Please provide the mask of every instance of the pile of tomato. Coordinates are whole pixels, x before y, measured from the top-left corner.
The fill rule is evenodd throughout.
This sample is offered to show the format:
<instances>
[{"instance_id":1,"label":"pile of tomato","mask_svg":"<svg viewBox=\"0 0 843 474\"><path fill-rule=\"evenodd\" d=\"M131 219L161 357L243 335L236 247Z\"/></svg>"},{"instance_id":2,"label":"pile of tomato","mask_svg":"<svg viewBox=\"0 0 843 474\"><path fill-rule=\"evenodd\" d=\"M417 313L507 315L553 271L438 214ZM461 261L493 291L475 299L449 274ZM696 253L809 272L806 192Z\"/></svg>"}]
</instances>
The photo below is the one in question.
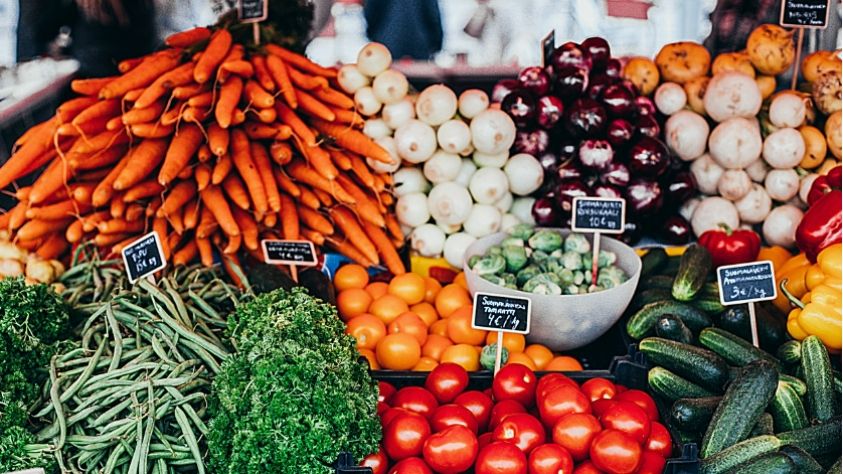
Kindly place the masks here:
<instances>
[{"instance_id":1,"label":"pile of tomato","mask_svg":"<svg viewBox=\"0 0 843 474\"><path fill-rule=\"evenodd\" d=\"M549 373L540 378L524 365L514 364L503 367L494 378L491 387L483 391L467 390L470 381L467 372L457 364L441 363L430 372L423 387L409 386L398 389L386 382L381 382L378 410L383 428L383 441L379 451L367 457L361 464L372 468L374 474L420 474L473 472L477 474L597 474L661 473L672 450L670 433L658 420L658 412L652 398L645 392L624 387L604 378L589 379L580 385L562 373Z\"/></svg>"}]
</instances>

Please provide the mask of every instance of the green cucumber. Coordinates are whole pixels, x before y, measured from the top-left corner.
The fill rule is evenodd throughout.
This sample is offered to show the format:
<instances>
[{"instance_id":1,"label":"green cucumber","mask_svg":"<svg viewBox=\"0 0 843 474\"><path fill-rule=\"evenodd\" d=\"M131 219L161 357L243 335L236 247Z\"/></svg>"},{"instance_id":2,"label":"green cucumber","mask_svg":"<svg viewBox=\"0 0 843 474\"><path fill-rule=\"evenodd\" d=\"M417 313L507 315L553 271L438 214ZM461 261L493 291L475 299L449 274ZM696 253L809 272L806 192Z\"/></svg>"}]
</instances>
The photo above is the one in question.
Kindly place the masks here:
<instances>
[{"instance_id":1,"label":"green cucumber","mask_svg":"<svg viewBox=\"0 0 843 474\"><path fill-rule=\"evenodd\" d=\"M754 458L727 471L726 474L795 474L801 472L791 458L784 454L778 453L770 453Z\"/></svg>"},{"instance_id":2,"label":"green cucumber","mask_svg":"<svg viewBox=\"0 0 843 474\"><path fill-rule=\"evenodd\" d=\"M661 367L653 367L648 373L648 383L653 391L664 398L671 401L683 398L693 398L714 396L714 393L679 376Z\"/></svg>"},{"instance_id":3,"label":"green cucumber","mask_svg":"<svg viewBox=\"0 0 843 474\"><path fill-rule=\"evenodd\" d=\"M841 469L843 466L843 460L839 456L837 460L826 472L826 474L841 474Z\"/></svg>"},{"instance_id":4,"label":"green cucumber","mask_svg":"<svg viewBox=\"0 0 843 474\"><path fill-rule=\"evenodd\" d=\"M690 398L682 398L675 401L672 405L670 411L670 418L673 425L682 430L701 432L707 426L717 407L720 403L723 397L716 396L712 397Z\"/></svg>"},{"instance_id":5,"label":"green cucumber","mask_svg":"<svg viewBox=\"0 0 843 474\"><path fill-rule=\"evenodd\" d=\"M638 309L648 304L663 301L671 301L672 299L669 289L654 288L655 289L649 289L636 293L630 305L631 309Z\"/></svg>"},{"instance_id":6,"label":"green cucumber","mask_svg":"<svg viewBox=\"0 0 843 474\"><path fill-rule=\"evenodd\" d=\"M798 430L778 433L777 437L781 440L783 444L799 447L817 459L821 456L832 454L839 455L841 443L841 423L839 417L835 420L827 423L811 426Z\"/></svg>"},{"instance_id":7,"label":"green cucumber","mask_svg":"<svg viewBox=\"0 0 843 474\"><path fill-rule=\"evenodd\" d=\"M708 282L704 284L700 294L701 297L711 297L719 300L720 293L719 290L719 286L717 282Z\"/></svg>"},{"instance_id":8,"label":"green cucumber","mask_svg":"<svg viewBox=\"0 0 843 474\"><path fill-rule=\"evenodd\" d=\"M668 255L663 247L656 247L648 249L645 255L641 257L642 265L641 276L644 277L656 272L668 261Z\"/></svg>"},{"instance_id":9,"label":"green cucumber","mask_svg":"<svg viewBox=\"0 0 843 474\"><path fill-rule=\"evenodd\" d=\"M824 474L825 470L812 456L800 448L793 446L783 446L779 452L787 456L793 462L797 469L797 472L804 474Z\"/></svg>"},{"instance_id":10,"label":"green cucumber","mask_svg":"<svg viewBox=\"0 0 843 474\"><path fill-rule=\"evenodd\" d=\"M789 375L781 373L779 377L780 382L788 384L800 397L804 397L807 392L807 386L804 381L794 376Z\"/></svg>"},{"instance_id":11,"label":"green cucumber","mask_svg":"<svg viewBox=\"0 0 843 474\"><path fill-rule=\"evenodd\" d=\"M761 348L769 352L773 352L783 343L787 340L786 329L782 321L765 310L763 305L756 303L756 313L758 336ZM750 342L752 342L750 317L747 305L734 305L721 312L718 317L713 318L716 326L726 330Z\"/></svg>"},{"instance_id":12,"label":"green cucumber","mask_svg":"<svg viewBox=\"0 0 843 474\"><path fill-rule=\"evenodd\" d=\"M783 343L785 344L780 345L776 352L777 358L785 364L798 364L801 360L801 343L798 341L793 340Z\"/></svg>"},{"instance_id":13,"label":"green cucumber","mask_svg":"<svg viewBox=\"0 0 843 474\"><path fill-rule=\"evenodd\" d=\"M644 279L643 275L639 287L645 290L654 289L660 289L667 290L669 293L672 288L673 280L672 276L662 275L653 275Z\"/></svg>"},{"instance_id":14,"label":"green cucumber","mask_svg":"<svg viewBox=\"0 0 843 474\"><path fill-rule=\"evenodd\" d=\"M750 433L750 437L754 437L764 435L775 435L774 423L772 415L768 412L764 412L753 427Z\"/></svg>"},{"instance_id":15,"label":"green cucumber","mask_svg":"<svg viewBox=\"0 0 843 474\"><path fill-rule=\"evenodd\" d=\"M791 388L789 384L780 381L777 386L776 392L770 406L774 420L776 432L791 431L804 428L808 425L808 421L802 401L799 395Z\"/></svg>"},{"instance_id":16,"label":"green cucumber","mask_svg":"<svg viewBox=\"0 0 843 474\"><path fill-rule=\"evenodd\" d=\"M715 454L703 458L700 464L700 474L719 474L724 473L738 466L759 456L776 451L782 446L781 442L776 436L762 435L733 444Z\"/></svg>"},{"instance_id":17,"label":"green cucumber","mask_svg":"<svg viewBox=\"0 0 843 474\"><path fill-rule=\"evenodd\" d=\"M678 375L708 389L719 392L728 380L728 365L722 358L712 351L691 345L656 337L643 338L639 343L639 351L643 353L652 364L660 366L672 371Z\"/></svg>"},{"instance_id":18,"label":"green cucumber","mask_svg":"<svg viewBox=\"0 0 843 474\"><path fill-rule=\"evenodd\" d=\"M716 353L722 357L732 365L741 367L753 361L763 359L778 366L779 361L742 338L722 329L716 328L706 328L700 332L698 340L700 344Z\"/></svg>"},{"instance_id":19,"label":"green cucumber","mask_svg":"<svg viewBox=\"0 0 843 474\"><path fill-rule=\"evenodd\" d=\"M693 343L694 338L693 334L682 321L682 320L675 316L667 314L657 320L655 327L656 336L663 338L687 344Z\"/></svg>"},{"instance_id":20,"label":"green cucumber","mask_svg":"<svg viewBox=\"0 0 843 474\"><path fill-rule=\"evenodd\" d=\"M718 314L725 310L725 306L720 302L719 297L714 297L706 295L702 296L691 301L691 305L698 309L705 312L709 314Z\"/></svg>"},{"instance_id":21,"label":"green cucumber","mask_svg":"<svg viewBox=\"0 0 843 474\"><path fill-rule=\"evenodd\" d=\"M804 339L801 344L802 366L805 376L804 378L807 386L807 394L809 415L813 419L823 422L831 420L834 416L835 404L834 400L833 375L827 350L818 337L812 335Z\"/></svg>"},{"instance_id":22,"label":"green cucumber","mask_svg":"<svg viewBox=\"0 0 843 474\"><path fill-rule=\"evenodd\" d=\"M697 244L693 244L686 248L681 258L679 268L674 279L672 290L672 296L679 301L691 301L701 290L712 267L711 256L706 248Z\"/></svg>"},{"instance_id":23,"label":"green cucumber","mask_svg":"<svg viewBox=\"0 0 843 474\"><path fill-rule=\"evenodd\" d=\"M745 365L735 380L729 384L722 402L718 407L705 433L699 455L704 459L730 446L747 438L755 424L773 397L778 383L778 372L775 365L763 360L758 360Z\"/></svg>"},{"instance_id":24,"label":"green cucumber","mask_svg":"<svg viewBox=\"0 0 843 474\"><path fill-rule=\"evenodd\" d=\"M637 339L642 339L653 331L656 321L662 316L669 314L679 317L688 328L693 332L698 332L704 328L711 326L711 319L703 312L690 305L684 303L673 301L661 301L648 304L641 308L636 313L632 315L627 323L627 331L630 337Z\"/></svg>"},{"instance_id":25,"label":"green cucumber","mask_svg":"<svg viewBox=\"0 0 843 474\"><path fill-rule=\"evenodd\" d=\"M659 274L667 276L674 277L678 271L681 264L681 256L670 256L667 262L663 265L659 271Z\"/></svg>"}]
</instances>

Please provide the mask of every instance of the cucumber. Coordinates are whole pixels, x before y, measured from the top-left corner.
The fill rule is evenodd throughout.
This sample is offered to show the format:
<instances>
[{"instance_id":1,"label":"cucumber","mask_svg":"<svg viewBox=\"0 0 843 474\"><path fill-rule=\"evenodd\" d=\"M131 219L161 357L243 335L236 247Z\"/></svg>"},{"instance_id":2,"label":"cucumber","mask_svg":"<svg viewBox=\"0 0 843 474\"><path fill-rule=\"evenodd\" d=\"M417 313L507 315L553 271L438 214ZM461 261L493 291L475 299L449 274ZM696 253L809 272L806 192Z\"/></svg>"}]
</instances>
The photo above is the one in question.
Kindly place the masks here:
<instances>
[{"instance_id":1,"label":"cucumber","mask_svg":"<svg viewBox=\"0 0 843 474\"><path fill-rule=\"evenodd\" d=\"M801 397L805 396L807 392L807 386L804 381L794 376L789 375L781 373L779 377L780 382L786 383L788 385Z\"/></svg>"},{"instance_id":2,"label":"cucumber","mask_svg":"<svg viewBox=\"0 0 843 474\"><path fill-rule=\"evenodd\" d=\"M746 438L774 395L778 380L778 371L774 365L764 360L759 360L750 363L743 367L737 378L729 384L722 402L716 410L704 436L699 455L704 459Z\"/></svg>"},{"instance_id":3,"label":"cucumber","mask_svg":"<svg viewBox=\"0 0 843 474\"><path fill-rule=\"evenodd\" d=\"M679 301L691 301L699 292L702 288L711 269L712 265L710 253L702 246L693 244L686 248L681 258L679 268L674 279L672 290L672 296Z\"/></svg>"},{"instance_id":4,"label":"cucumber","mask_svg":"<svg viewBox=\"0 0 843 474\"><path fill-rule=\"evenodd\" d=\"M723 397L715 396L713 397L689 398L681 398L675 401L671 407L670 412L670 417L672 424L681 430L695 431L700 432L706 427Z\"/></svg>"},{"instance_id":5,"label":"cucumber","mask_svg":"<svg viewBox=\"0 0 843 474\"><path fill-rule=\"evenodd\" d=\"M704 457L700 463L700 474L719 474L724 473L738 466L759 456L776 451L780 448L782 444L780 440L774 436L764 435L745 440L738 443L734 444L719 452L710 456Z\"/></svg>"},{"instance_id":6,"label":"cucumber","mask_svg":"<svg viewBox=\"0 0 843 474\"><path fill-rule=\"evenodd\" d=\"M691 305L709 314L718 314L725 310L725 306L723 306L718 297L714 297L706 295L703 295L691 301Z\"/></svg>"},{"instance_id":7,"label":"cucumber","mask_svg":"<svg viewBox=\"0 0 843 474\"><path fill-rule=\"evenodd\" d=\"M726 471L726 474L793 474L801 472L792 460L787 455L779 453L768 453L757 457Z\"/></svg>"},{"instance_id":8,"label":"cucumber","mask_svg":"<svg viewBox=\"0 0 843 474\"><path fill-rule=\"evenodd\" d=\"M774 397L770 405L774 421L775 427L777 432L790 431L801 429L808 425L808 421L802 401L799 395L785 382L779 381Z\"/></svg>"},{"instance_id":9,"label":"cucumber","mask_svg":"<svg viewBox=\"0 0 843 474\"><path fill-rule=\"evenodd\" d=\"M657 320L662 316L669 314L679 317L688 328L693 332L698 332L704 328L712 325L711 319L703 312L690 305L684 303L673 301L663 301L647 304L632 315L627 323L627 331L630 337L637 339L642 339L652 331Z\"/></svg>"},{"instance_id":10,"label":"cucumber","mask_svg":"<svg viewBox=\"0 0 843 474\"><path fill-rule=\"evenodd\" d=\"M824 424L810 426L799 430L778 433L777 436L784 444L799 447L817 459L821 456L835 454L839 455L841 443L841 423L839 417L835 420Z\"/></svg>"},{"instance_id":11,"label":"cucumber","mask_svg":"<svg viewBox=\"0 0 843 474\"><path fill-rule=\"evenodd\" d=\"M655 330L657 336L667 339L687 344L693 343L694 338L693 334L682 321L682 320L675 316L669 314L663 316L656 321Z\"/></svg>"},{"instance_id":12,"label":"cucumber","mask_svg":"<svg viewBox=\"0 0 843 474\"><path fill-rule=\"evenodd\" d=\"M812 456L800 448L793 446L783 446L779 452L787 456L793 462L796 467L798 472L805 474L824 474L825 470Z\"/></svg>"},{"instance_id":13,"label":"cucumber","mask_svg":"<svg viewBox=\"0 0 843 474\"><path fill-rule=\"evenodd\" d=\"M779 366L779 361L765 352L757 348L747 341L727 331L717 328L706 328L699 333L699 343L703 346L711 350L719 355L732 365L741 367L753 361L762 359Z\"/></svg>"},{"instance_id":14,"label":"cucumber","mask_svg":"<svg viewBox=\"0 0 843 474\"><path fill-rule=\"evenodd\" d=\"M653 275L644 279L643 276L639 287L646 290L651 289L660 289L667 290L669 293L672 288L673 280L672 276L662 275Z\"/></svg>"},{"instance_id":15,"label":"cucumber","mask_svg":"<svg viewBox=\"0 0 843 474\"><path fill-rule=\"evenodd\" d=\"M678 271L681 264L681 256L671 256L666 263L662 267L659 271L659 274L667 276L674 277Z\"/></svg>"},{"instance_id":16,"label":"cucumber","mask_svg":"<svg viewBox=\"0 0 843 474\"><path fill-rule=\"evenodd\" d=\"M798 364L801 360L801 343L798 341L793 340L783 343L785 344L780 345L776 352L777 358L785 364Z\"/></svg>"},{"instance_id":17,"label":"cucumber","mask_svg":"<svg viewBox=\"0 0 843 474\"><path fill-rule=\"evenodd\" d=\"M764 412L753 427L750 433L750 437L754 437L764 435L773 435L775 434L773 417L769 412Z\"/></svg>"},{"instance_id":18,"label":"cucumber","mask_svg":"<svg viewBox=\"0 0 843 474\"><path fill-rule=\"evenodd\" d=\"M813 419L823 422L831 420L834 416L835 404L834 400L833 375L827 350L818 337L812 335L804 339L801 344L802 366L805 376L804 378L807 386L807 394L809 415Z\"/></svg>"},{"instance_id":19,"label":"cucumber","mask_svg":"<svg viewBox=\"0 0 843 474\"><path fill-rule=\"evenodd\" d=\"M728 379L728 366L724 360L714 352L691 345L656 337L643 338L639 343L639 351L643 353L652 364L661 366L701 386L714 391L720 391Z\"/></svg>"},{"instance_id":20,"label":"cucumber","mask_svg":"<svg viewBox=\"0 0 843 474\"><path fill-rule=\"evenodd\" d=\"M651 303L663 301L671 301L670 289L654 288L653 289L649 289L636 293L630 305L631 308L635 309L639 309L644 306Z\"/></svg>"},{"instance_id":21,"label":"cucumber","mask_svg":"<svg viewBox=\"0 0 843 474\"><path fill-rule=\"evenodd\" d=\"M843 466L843 461L839 456L837 460L826 472L826 474L841 474L841 469Z\"/></svg>"},{"instance_id":22,"label":"cucumber","mask_svg":"<svg viewBox=\"0 0 843 474\"><path fill-rule=\"evenodd\" d=\"M704 284L700 294L701 297L710 297L715 298L719 300L720 293L718 284L715 280L714 282L708 282Z\"/></svg>"},{"instance_id":23,"label":"cucumber","mask_svg":"<svg viewBox=\"0 0 843 474\"><path fill-rule=\"evenodd\" d=\"M676 400L680 398L694 398L714 396L714 393L679 376L661 367L653 367L648 373L648 383L653 391L664 398L670 401Z\"/></svg>"},{"instance_id":24,"label":"cucumber","mask_svg":"<svg viewBox=\"0 0 843 474\"><path fill-rule=\"evenodd\" d=\"M645 255L641 257L642 264L641 277L648 276L656 272L668 261L668 255L663 247L655 247L649 249Z\"/></svg>"},{"instance_id":25,"label":"cucumber","mask_svg":"<svg viewBox=\"0 0 843 474\"><path fill-rule=\"evenodd\" d=\"M783 322L765 310L763 305L756 304L756 312L758 335L761 348L769 352L773 352L783 343L787 340L787 334ZM747 305L734 305L720 313L719 317L714 317L715 325L732 333L750 342L752 341L750 319Z\"/></svg>"}]
</instances>

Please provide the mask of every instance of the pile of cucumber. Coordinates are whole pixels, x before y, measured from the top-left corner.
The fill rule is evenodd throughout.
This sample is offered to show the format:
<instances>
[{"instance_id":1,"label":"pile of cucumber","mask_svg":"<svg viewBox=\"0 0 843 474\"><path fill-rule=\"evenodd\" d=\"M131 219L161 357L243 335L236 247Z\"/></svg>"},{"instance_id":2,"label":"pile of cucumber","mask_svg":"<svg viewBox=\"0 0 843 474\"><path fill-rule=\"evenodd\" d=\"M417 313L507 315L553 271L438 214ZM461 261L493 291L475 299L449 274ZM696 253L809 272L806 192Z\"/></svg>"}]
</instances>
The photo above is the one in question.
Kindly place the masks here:
<instances>
[{"instance_id":1,"label":"pile of cucumber","mask_svg":"<svg viewBox=\"0 0 843 474\"><path fill-rule=\"evenodd\" d=\"M700 474L808 473L841 472L841 375L832 369L828 352L819 339L812 335L801 342L789 340L781 321L766 311L757 311L760 349L750 342L748 310L745 306L720 307L709 254L704 248L693 245L680 257L668 257L657 249L643 256L645 271L627 323L627 333L639 342L639 349L652 367L647 375L650 388L664 403L668 425L684 443L694 442L700 444Z\"/></svg>"}]
</instances>

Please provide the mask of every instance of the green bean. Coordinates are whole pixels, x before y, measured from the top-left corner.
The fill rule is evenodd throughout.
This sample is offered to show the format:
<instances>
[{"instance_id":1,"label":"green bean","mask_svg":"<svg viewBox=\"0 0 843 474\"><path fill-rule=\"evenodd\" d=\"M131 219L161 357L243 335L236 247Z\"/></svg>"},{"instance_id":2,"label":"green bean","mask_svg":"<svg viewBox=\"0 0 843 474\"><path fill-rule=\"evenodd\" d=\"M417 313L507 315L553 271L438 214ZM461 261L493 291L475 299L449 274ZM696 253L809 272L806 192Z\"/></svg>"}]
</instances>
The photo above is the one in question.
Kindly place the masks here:
<instances>
[{"instance_id":1,"label":"green bean","mask_svg":"<svg viewBox=\"0 0 843 474\"><path fill-rule=\"evenodd\" d=\"M106 317L109 325L110 325L114 343L113 357L109 366L109 371L116 369L119 363L122 352L122 336L120 333L120 329L114 316L113 311L113 307L111 303L106 304Z\"/></svg>"},{"instance_id":2,"label":"green bean","mask_svg":"<svg viewBox=\"0 0 843 474\"><path fill-rule=\"evenodd\" d=\"M55 364L56 360L55 355L51 360L50 369L50 378L52 385L50 391L50 398L55 410L57 422L58 422L58 440L56 440L55 445L57 450L61 450L65 442L67 434L67 427L64 413L59 394L59 387L57 373Z\"/></svg>"},{"instance_id":3,"label":"green bean","mask_svg":"<svg viewBox=\"0 0 843 474\"><path fill-rule=\"evenodd\" d=\"M114 430L113 432L100 434L95 436L89 435L71 435L67 437L69 443L76 444L76 445L80 444L101 443L111 441L128 433L133 429L137 429L136 425L140 422L134 419L132 423L128 423ZM128 400L131 406L132 399Z\"/></svg>"},{"instance_id":4,"label":"green bean","mask_svg":"<svg viewBox=\"0 0 843 474\"><path fill-rule=\"evenodd\" d=\"M141 452L139 464L140 468L140 472L145 473L147 469L147 459L149 447L152 438L156 412L155 405L155 397L153 393L153 387L151 383L148 386L148 393L147 424L145 428L141 445Z\"/></svg>"},{"instance_id":5,"label":"green bean","mask_svg":"<svg viewBox=\"0 0 843 474\"><path fill-rule=\"evenodd\" d=\"M112 473L115 469L118 461L125 451L125 447L122 443L118 443L115 447L111 452L107 460L103 473L108 474Z\"/></svg>"},{"instance_id":6,"label":"green bean","mask_svg":"<svg viewBox=\"0 0 843 474\"><path fill-rule=\"evenodd\" d=\"M90 378L88 382L92 384L102 380L106 380L116 378L143 370L152 370L168 366L164 363L148 362L143 362L136 365L123 367L123 368L110 372L96 375Z\"/></svg>"},{"instance_id":7,"label":"green bean","mask_svg":"<svg viewBox=\"0 0 843 474\"><path fill-rule=\"evenodd\" d=\"M61 395L59 399L60 402L64 402L71 398L83 384L90 378L99 359L105 347L105 341L102 341L88 364L82 373Z\"/></svg>"},{"instance_id":8,"label":"green bean","mask_svg":"<svg viewBox=\"0 0 843 474\"><path fill-rule=\"evenodd\" d=\"M140 459L142 455L143 433L143 429L142 416L139 411L140 409L140 403L133 392L132 397L133 403L135 408L138 421L136 428L135 445L129 468L129 474L139 474Z\"/></svg>"},{"instance_id":9,"label":"green bean","mask_svg":"<svg viewBox=\"0 0 843 474\"><path fill-rule=\"evenodd\" d=\"M187 444L190 447L199 473L204 474L204 464L197 440L193 432L188 419L183 410L179 407L175 407L174 412L175 417Z\"/></svg>"}]
</instances>

